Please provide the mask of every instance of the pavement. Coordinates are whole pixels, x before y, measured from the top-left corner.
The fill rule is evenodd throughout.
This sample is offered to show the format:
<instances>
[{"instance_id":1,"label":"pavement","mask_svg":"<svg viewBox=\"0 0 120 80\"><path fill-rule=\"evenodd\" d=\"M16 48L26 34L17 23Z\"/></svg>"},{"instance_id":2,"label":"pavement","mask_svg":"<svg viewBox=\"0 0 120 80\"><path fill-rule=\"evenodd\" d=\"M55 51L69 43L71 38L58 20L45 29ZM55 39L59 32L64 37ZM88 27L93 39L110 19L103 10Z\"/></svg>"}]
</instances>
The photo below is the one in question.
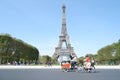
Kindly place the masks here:
<instances>
[{"instance_id":1,"label":"pavement","mask_svg":"<svg viewBox=\"0 0 120 80\"><path fill-rule=\"evenodd\" d=\"M55 65L51 66L36 66L22 65L0 65L0 69L61 69L61 66L60 65L56 66ZM120 69L120 65L115 65L113 66L95 66L96 69Z\"/></svg>"},{"instance_id":2,"label":"pavement","mask_svg":"<svg viewBox=\"0 0 120 80\"><path fill-rule=\"evenodd\" d=\"M56 65L50 66L37 66L39 65L35 66L21 65L18 66L17 64L16 66L12 65L0 65L0 80L120 80L120 65L116 66L97 66L96 64L96 70L92 71L94 72L91 71L91 73L88 73L84 71L76 72L74 71L64 72L61 70L61 66L60 65L54 66Z\"/></svg>"}]
</instances>

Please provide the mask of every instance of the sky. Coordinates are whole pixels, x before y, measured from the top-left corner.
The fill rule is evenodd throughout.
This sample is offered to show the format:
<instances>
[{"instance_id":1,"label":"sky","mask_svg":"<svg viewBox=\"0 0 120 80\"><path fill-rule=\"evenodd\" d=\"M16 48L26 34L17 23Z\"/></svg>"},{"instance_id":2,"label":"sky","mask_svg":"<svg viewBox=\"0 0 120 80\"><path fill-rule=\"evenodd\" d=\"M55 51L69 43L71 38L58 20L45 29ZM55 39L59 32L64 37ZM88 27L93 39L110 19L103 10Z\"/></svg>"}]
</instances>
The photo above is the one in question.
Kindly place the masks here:
<instances>
[{"instance_id":1,"label":"sky","mask_svg":"<svg viewBox=\"0 0 120 80\"><path fill-rule=\"evenodd\" d=\"M67 30L69 37L71 45L74 49L75 54L79 57L84 56L89 53L96 54L99 49L107 45L111 45L112 43L117 42L120 38L120 0L0 0L0 34L9 34L13 37L23 40L25 42L34 46L39 50L41 56L42 55L47 55L52 56L54 53L55 49L58 45L59 39L60 33L61 35L62 19L62 5L65 4L66 8L66 20Z\"/></svg>"}]
</instances>

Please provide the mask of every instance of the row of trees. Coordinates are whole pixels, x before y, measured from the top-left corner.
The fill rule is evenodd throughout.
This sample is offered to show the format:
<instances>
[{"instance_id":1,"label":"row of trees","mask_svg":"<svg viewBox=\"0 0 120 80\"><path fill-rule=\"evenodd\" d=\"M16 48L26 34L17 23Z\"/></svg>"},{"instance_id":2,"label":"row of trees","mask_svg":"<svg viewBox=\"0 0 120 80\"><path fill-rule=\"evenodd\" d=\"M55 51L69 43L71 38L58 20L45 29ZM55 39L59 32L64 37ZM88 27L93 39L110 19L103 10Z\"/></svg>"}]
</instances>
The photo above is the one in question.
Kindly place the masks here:
<instances>
[{"instance_id":1,"label":"row of trees","mask_svg":"<svg viewBox=\"0 0 120 80\"><path fill-rule=\"evenodd\" d=\"M57 64L57 60L52 59L51 57L47 55L41 56L39 56L39 52L38 49L33 46L26 43L21 40L11 37L9 34L1 34L0 37L0 64L4 64L10 62L8 63L13 63L13 61L21 62L26 63L24 62L30 63L37 62L45 64L51 62L49 63ZM108 45L98 50L97 54L88 54L86 55L90 55L89 56L94 58L97 64L120 64L120 39L119 41L110 45ZM78 61L82 61L85 57L80 57L79 56Z\"/></svg>"},{"instance_id":2,"label":"row of trees","mask_svg":"<svg viewBox=\"0 0 120 80\"><path fill-rule=\"evenodd\" d=\"M37 48L33 47L33 46L26 43L21 40L11 37L9 34L1 34L0 37L0 64L5 64L9 62L9 63L13 63L13 61L20 62L26 63L25 62L29 63L33 62L37 62L39 57L39 50L38 52Z\"/></svg>"},{"instance_id":3,"label":"row of trees","mask_svg":"<svg viewBox=\"0 0 120 80\"><path fill-rule=\"evenodd\" d=\"M98 58L97 58L99 62L99 63L106 64L106 63L113 64L120 64L120 39L119 41L110 45L108 45L104 47L99 50L98 51L98 55L97 53L98 57L97 55Z\"/></svg>"},{"instance_id":4,"label":"row of trees","mask_svg":"<svg viewBox=\"0 0 120 80\"><path fill-rule=\"evenodd\" d=\"M110 64L108 65L120 64L120 39L119 41L110 45L108 45L98 50L97 54L88 54L86 55L90 55L89 56L94 58L97 64ZM79 60L80 61L85 57L80 57Z\"/></svg>"},{"instance_id":5,"label":"row of trees","mask_svg":"<svg viewBox=\"0 0 120 80\"><path fill-rule=\"evenodd\" d=\"M42 55L44 56L40 56L39 59L40 63L43 64L50 64L48 63L53 64L58 64L57 60L56 60L51 57L47 55Z\"/></svg>"}]
</instances>

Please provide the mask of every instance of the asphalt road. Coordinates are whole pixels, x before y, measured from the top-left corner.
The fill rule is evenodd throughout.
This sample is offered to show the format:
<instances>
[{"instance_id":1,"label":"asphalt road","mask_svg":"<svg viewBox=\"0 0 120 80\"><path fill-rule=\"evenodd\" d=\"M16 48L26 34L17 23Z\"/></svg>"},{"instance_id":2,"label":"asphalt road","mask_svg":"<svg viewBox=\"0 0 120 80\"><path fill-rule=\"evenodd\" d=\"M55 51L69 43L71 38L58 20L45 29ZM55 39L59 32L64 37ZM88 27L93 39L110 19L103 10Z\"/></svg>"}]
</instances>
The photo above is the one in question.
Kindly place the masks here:
<instances>
[{"instance_id":1,"label":"asphalt road","mask_svg":"<svg viewBox=\"0 0 120 80\"><path fill-rule=\"evenodd\" d=\"M0 80L120 80L120 69L97 69L96 72L89 73L83 72L72 72L74 71L68 72L64 72L59 69L0 69Z\"/></svg>"}]
</instances>

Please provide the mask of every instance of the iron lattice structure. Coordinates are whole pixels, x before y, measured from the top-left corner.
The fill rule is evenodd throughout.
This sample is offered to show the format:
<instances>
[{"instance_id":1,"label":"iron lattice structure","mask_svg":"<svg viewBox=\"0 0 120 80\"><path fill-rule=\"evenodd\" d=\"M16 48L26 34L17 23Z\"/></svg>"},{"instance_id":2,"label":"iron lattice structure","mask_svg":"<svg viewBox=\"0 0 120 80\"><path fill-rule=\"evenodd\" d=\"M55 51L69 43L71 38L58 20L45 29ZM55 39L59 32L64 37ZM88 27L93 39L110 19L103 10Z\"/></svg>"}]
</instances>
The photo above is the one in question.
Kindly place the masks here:
<instances>
[{"instance_id":1,"label":"iron lattice structure","mask_svg":"<svg viewBox=\"0 0 120 80\"><path fill-rule=\"evenodd\" d=\"M61 33L59 37L59 41L58 45L55 49L55 51L52 57L54 58L58 58L60 54L61 56L61 54L64 55L68 55L72 56L73 55L77 57L73 49L73 46L72 48L69 40L69 37L67 32L66 21L65 8L66 8L64 4L62 7L62 28ZM61 46L63 45L64 42L66 47Z\"/></svg>"}]
</instances>

